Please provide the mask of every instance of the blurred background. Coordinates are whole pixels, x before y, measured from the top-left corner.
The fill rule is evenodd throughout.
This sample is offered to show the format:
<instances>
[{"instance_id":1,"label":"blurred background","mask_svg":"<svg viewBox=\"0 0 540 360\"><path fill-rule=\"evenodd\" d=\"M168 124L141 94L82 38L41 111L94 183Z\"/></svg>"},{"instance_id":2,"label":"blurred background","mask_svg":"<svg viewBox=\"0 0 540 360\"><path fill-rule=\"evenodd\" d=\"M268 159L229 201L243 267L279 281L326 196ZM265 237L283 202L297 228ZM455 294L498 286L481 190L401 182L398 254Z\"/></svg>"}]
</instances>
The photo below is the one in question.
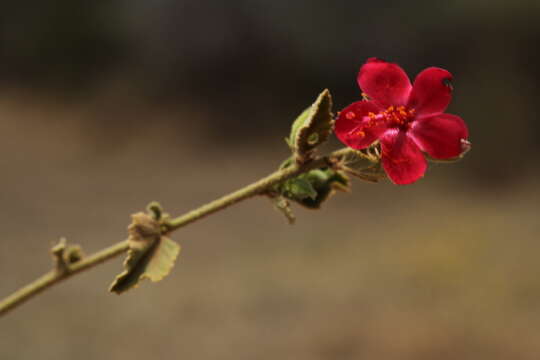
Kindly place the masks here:
<instances>
[{"instance_id":1,"label":"blurred background","mask_svg":"<svg viewBox=\"0 0 540 360\"><path fill-rule=\"evenodd\" d=\"M539 181L540 2L536 0L446 1L230 1L136 0L86 1L3 1L0 19L0 160L3 239L0 243L0 297L8 294L50 268L49 248L61 235L90 253L125 238L130 214L143 209L150 200L159 200L172 215L181 213L257 179L274 170L289 153L283 140L293 119L326 87L333 93L336 111L360 98L355 75L366 58L376 56L401 64L412 77L428 65L446 68L454 74L454 98L448 112L461 115L469 124L473 149L459 164L431 164L426 177L412 186L398 187L386 182L379 184L355 183L351 195L337 194L320 212L296 208L297 224L291 227L266 199L253 199L173 234L184 249L170 277L157 284L146 283L121 297L107 293L108 284L123 269L119 258L51 289L0 320L0 356L4 359L146 359L150 358L225 359L537 359L540 352ZM329 148L341 146L334 139Z\"/></svg>"}]
</instances>

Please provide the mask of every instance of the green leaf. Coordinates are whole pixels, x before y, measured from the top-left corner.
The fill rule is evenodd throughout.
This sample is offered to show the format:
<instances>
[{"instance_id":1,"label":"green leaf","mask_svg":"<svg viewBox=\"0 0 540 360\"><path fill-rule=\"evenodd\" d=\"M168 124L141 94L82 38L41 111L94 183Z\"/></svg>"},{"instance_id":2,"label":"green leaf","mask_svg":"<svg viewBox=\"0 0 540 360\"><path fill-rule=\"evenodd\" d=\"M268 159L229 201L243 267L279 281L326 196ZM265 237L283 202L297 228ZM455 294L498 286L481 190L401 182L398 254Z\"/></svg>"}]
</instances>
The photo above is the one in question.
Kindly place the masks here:
<instances>
[{"instance_id":1,"label":"green leaf","mask_svg":"<svg viewBox=\"0 0 540 360\"><path fill-rule=\"evenodd\" d=\"M150 215L141 212L132 215L133 223L128 227L129 239L128 237L129 248L127 256L124 262L124 272L117 276L113 282L109 290L118 294L122 293L137 286L141 280L147 278L154 282L160 281L169 274L180 251L180 246L169 238L161 235L160 223Z\"/></svg>"},{"instance_id":2,"label":"green leaf","mask_svg":"<svg viewBox=\"0 0 540 360\"><path fill-rule=\"evenodd\" d=\"M291 198L303 200L309 198L313 199L317 197L317 192L314 188L312 184L306 179L302 177L298 177L289 181L287 185L287 190Z\"/></svg>"},{"instance_id":3,"label":"green leaf","mask_svg":"<svg viewBox=\"0 0 540 360\"><path fill-rule=\"evenodd\" d=\"M321 206L336 190L346 192L350 191L349 187L350 183L349 178L344 174L338 171L333 170L329 168L325 168L323 169L316 169L311 171L304 175L309 182L310 182L317 193L317 196L313 198L308 198L297 200L299 204L311 209L319 209Z\"/></svg>"},{"instance_id":4,"label":"green leaf","mask_svg":"<svg viewBox=\"0 0 540 360\"><path fill-rule=\"evenodd\" d=\"M312 159L314 150L321 144L326 141L333 130L334 123L332 111L332 99L329 91L326 88L318 97L315 102L300 115L293 123L290 135L287 142L293 151L296 161L300 163L304 163Z\"/></svg>"},{"instance_id":5,"label":"green leaf","mask_svg":"<svg viewBox=\"0 0 540 360\"><path fill-rule=\"evenodd\" d=\"M350 183L349 179L343 172L334 170L329 168L322 168L320 169L315 169L288 180L274 188L275 193L306 207L313 209L318 209L336 190L345 192L349 191L349 187Z\"/></svg>"}]
</instances>

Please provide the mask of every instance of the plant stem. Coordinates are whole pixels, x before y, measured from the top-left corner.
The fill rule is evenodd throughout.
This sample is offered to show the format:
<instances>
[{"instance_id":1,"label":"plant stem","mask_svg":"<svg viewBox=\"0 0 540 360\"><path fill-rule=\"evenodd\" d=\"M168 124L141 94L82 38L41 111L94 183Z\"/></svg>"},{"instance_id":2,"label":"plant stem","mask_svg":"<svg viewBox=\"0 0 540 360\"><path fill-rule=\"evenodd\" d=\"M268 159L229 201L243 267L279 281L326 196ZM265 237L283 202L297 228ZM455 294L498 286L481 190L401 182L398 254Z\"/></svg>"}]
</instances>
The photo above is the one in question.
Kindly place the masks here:
<instances>
[{"instance_id":1,"label":"plant stem","mask_svg":"<svg viewBox=\"0 0 540 360\"><path fill-rule=\"evenodd\" d=\"M279 170L247 186L204 205L181 216L168 221L164 224L166 232L171 232L241 201L268 191L271 187L286 180L313 169L328 166L333 159L339 159L352 154L363 155L354 150L347 148L335 151L326 156L317 158L304 164L294 164L284 169ZM56 269L49 272L0 301L0 316L17 307L36 295L56 284L72 276L106 261L112 259L128 250L128 241L124 240L97 252L75 263L71 264L63 271Z\"/></svg>"},{"instance_id":2,"label":"plant stem","mask_svg":"<svg viewBox=\"0 0 540 360\"><path fill-rule=\"evenodd\" d=\"M85 258L80 261L70 265L65 271L52 270L29 284L21 288L0 302L0 316L20 305L26 301L50 287L63 280L115 257L125 252L128 248L128 242L124 240L97 252L92 255Z\"/></svg>"},{"instance_id":3,"label":"plant stem","mask_svg":"<svg viewBox=\"0 0 540 360\"><path fill-rule=\"evenodd\" d=\"M300 174L313 169L328 166L330 159L341 158L347 155L355 153L353 149L345 148L334 152L327 156L318 158L312 161L302 165L294 164L284 169L279 170L247 186L213 201L174 219L169 220L167 224L168 231L173 231L213 213L221 210L243 200L263 193L275 185Z\"/></svg>"}]
</instances>

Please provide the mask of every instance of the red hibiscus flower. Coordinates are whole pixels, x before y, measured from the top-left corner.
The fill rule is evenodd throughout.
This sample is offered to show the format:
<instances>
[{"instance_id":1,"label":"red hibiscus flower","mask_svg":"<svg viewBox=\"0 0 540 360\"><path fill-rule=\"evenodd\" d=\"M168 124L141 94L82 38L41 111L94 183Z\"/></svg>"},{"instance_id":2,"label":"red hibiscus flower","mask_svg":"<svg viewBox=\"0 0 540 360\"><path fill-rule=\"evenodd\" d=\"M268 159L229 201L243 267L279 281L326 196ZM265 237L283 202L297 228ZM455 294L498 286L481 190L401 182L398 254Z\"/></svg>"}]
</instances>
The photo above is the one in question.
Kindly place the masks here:
<instances>
[{"instance_id":1,"label":"red hibiscus flower","mask_svg":"<svg viewBox=\"0 0 540 360\"><path fill-rule=\"evenodd\" d=\"M382 152L382 164L389 178L396 184L411 184L424 175L427 165L423 152L436 159L450 159L460 156L468 145L468 129L463 120L458 116L444 113L451 99L452 88L451 84L452 76L448 71L435 67L428 68L419 73L412 86L407 75L399 65L371 57L361 68L357 79L359 87L370 99L352 103L341 111L336 121L335 134L343 143L352 148L360 150L370 146L376 139L380 141Z\"/></svg>"}]
</instances>

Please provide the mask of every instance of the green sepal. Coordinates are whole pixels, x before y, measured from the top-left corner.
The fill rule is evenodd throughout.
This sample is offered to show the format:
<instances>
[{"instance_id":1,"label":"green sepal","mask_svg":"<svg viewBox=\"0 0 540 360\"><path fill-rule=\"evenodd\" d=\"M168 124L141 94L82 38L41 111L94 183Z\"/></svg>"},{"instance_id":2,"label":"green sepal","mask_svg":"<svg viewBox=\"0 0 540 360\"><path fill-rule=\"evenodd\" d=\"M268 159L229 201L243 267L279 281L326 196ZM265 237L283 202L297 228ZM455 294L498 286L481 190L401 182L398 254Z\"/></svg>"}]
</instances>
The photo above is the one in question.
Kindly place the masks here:
<instances>
[{"instance_id":1,"label":"green sepal","mask_svg":"<svg viewBox=\"0 0 540 360\"><path fill-rule=\"evenodd\" d=\"M382 179L386 177L386 173L382 166L381 161L370 165L366 167L362 167L358 169L346 167L344 170L346 174L368 182L375 183Z\"/></svg>"},{"instance_id":2,"label":"green sepal","mask_svg":"<svg viewBox=\"0 0 540 360\"><path fill-rule=\"evenodd\" d=\"M118 275L111 285L109 291L120 294L138 285L140 281L146 278L154 282L160 281L169 274L180 251L180 246L169 238L161 234L160 223L152 216L141 212L132 215L133 222L128 228L129 236L128 241L129 247L127 256L124 262L125 271Z\"/></svg>"},{"instance_id":3,"label":"green sepal","mask_svg":"<svg viewBox=\"0 0 540 360\"><path fill-rule=\"evenodd\" d=\"M332 111L332 99L329 90L326 89L320 93L315 102L309 107L294 121L289 138L286 140L294 155L295 160L300 163L304 163L312 159L313 153L317 146L325 142L333 130L334 122Z\"/></svg>"}]
</instances>

